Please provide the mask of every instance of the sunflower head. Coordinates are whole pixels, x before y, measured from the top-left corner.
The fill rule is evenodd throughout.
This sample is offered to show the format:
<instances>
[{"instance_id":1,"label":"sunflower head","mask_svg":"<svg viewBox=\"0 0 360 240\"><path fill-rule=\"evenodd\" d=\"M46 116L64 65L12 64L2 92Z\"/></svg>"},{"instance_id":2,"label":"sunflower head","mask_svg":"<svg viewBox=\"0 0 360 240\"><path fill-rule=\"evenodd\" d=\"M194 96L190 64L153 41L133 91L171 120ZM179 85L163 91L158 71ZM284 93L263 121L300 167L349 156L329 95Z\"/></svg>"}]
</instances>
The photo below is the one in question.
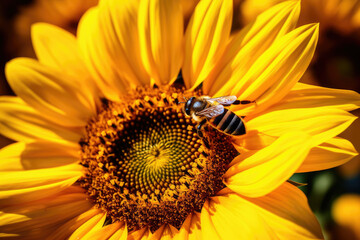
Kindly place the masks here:
<instances>
[{"instance_id":1,"label":"sunflower head","mask_svg":"<svg viewBox=\"0 0 360 240\"><path fill-rule=\"evenodd\" d=\"M290 1L279 4L258 16L255 21L238 32L231 32L233 11L232 0L217 1L203 0L197 4L187 25L184 21L181 2L176 0L159 0L127 1L104 0L96 7L89 10L80 21L77 37L58 28L43 23L33 27L33 42L39 60L19 59L11 61L6 67L7 77L14 91L20 97L2 97L0 103L0 132L19 142L1 150L0 155L7 159L6 166L0 168L5 174L0 179L0 205L7 214L0 230L10 234L41 239L47 234L52 238L119 238L140 239L150 237L156 239L163 237L218 239L254 238L260 236L265 239L274 236L283 239L322 238L321 230L307 203L306 198L298 188L287 182L293 173L320 170L341 164L357 153L350 142L335 137L350 125L355 118L347 112L360 106L360 96L354 92L325 89L298 83L311 60L317 42L318 24L295 27L299 14L299 1ZM207 95L212 98L229 96L247 104L210 103L204 107L222 110L202 118L204 126L198 123L189 99ZM246 134L237 137L226 130L246 122ZM35 153L36 160L26 168L21 163L24 159L33 159ZM45 231L40 232L32 231L31 224ZM14 225L14 213L20 216Z\"/></svg>"},{"instance_id":2,"label":"sunflower head","mask_svg":"<svg viewBox=\"0 0 360 240\"><path fill-rule=\"evenodd\" d=\"M86 170L86 174L79 182L80 186L86 189L96 206L106 211L113 222L126 221L129 231L149 227L153 232L166 223L179 229L186 218L192 211L200 211L206 199L224 187L221 176L225 173L227 164L239 154L232 145L230 138L213 130L207 132L205 137L210 146L204 146L195 129L197 124L192 118L185 116L178 104L183 95L183 89L174 87L160 88L138 88L125 97L118 103L104 101L98 115L92 119L86 127L86 135L80 142L82 147L81 164Z\"/></svg>"}]
</instances>

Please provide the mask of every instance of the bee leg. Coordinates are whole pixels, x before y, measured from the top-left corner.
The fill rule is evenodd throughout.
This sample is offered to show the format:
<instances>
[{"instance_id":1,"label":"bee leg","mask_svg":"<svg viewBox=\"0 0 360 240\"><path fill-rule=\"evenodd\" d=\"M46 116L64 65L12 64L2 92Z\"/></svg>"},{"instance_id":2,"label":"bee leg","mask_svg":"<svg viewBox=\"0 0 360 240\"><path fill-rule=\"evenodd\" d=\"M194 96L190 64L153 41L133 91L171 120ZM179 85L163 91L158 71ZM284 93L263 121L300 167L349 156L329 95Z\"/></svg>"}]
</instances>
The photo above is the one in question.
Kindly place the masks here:
<instances>
[{"instance_id":1,"label":"bee leg","mask_svg":"<svg viewBox=\"0 0 360 240\"><path fill-rule=\"evenodd\" d=\"M257 102L255 101L246 100L240 101L241 100L237 100L231 104L234 105L239 105L239 104L243 105Z\"/></svg>"},{"instance_id":2,"label":"bee leg","mask_svg":"<svg viewBox=\"0 0 360 240\"><path fill-rule=\"evenodd\" d=\"M210 146L208 142L204 137L203 133L202 132L202 128L207 122L207 120L205 119L203 120L198 124L197 129L198 136L201 138L204 143L204 144L209 150Z\"/></svg>"}]
</instances>

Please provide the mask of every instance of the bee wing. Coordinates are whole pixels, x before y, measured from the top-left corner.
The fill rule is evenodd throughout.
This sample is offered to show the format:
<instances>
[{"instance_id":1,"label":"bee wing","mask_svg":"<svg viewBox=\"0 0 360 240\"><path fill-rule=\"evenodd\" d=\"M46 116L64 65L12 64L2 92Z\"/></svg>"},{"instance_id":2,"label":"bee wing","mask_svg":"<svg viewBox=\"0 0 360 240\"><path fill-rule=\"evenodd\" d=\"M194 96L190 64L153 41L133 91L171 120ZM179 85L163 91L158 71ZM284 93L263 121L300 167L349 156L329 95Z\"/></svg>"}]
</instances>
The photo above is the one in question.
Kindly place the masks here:
<instances>
[{"instance_id":1,"label":"bee wing","mask_svg":"<svg viewBox=\"0 0 360 240\"><path fill-rule=\"evenodd\" d=\"M223 105L230 105L236 101L237 99L237 97L235 96L222 96L224 97L212 98L211 98L207 100L212 102L215 101L220 104Z\"/></svg>"},{"instance_id":2,"label":"bee wing","mask_svg":"<svg viewBox=\"0 0 360 240\"><path fill-rule=\"evenodd\" d=\"M217 116L223 113L224 111L224 106L219 104L220 105L216 105L203 109L203 110L196 113L197 116L203 116L207 118L212 118Z\"/></svg>"}]
</instances>

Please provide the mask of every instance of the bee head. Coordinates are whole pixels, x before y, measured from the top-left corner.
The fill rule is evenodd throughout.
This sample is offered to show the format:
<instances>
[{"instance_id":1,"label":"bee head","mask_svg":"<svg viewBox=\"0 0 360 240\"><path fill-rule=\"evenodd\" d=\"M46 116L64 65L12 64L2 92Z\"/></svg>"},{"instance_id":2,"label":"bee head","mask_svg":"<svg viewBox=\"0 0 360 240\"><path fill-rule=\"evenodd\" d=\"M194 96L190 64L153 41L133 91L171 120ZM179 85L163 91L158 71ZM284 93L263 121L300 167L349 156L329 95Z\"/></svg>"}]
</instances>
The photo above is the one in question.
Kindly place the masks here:
<instances>
[{"instance_id":1,"label":"bee head","mask_svg":"<svg viewBox=\"0 0 360 240\"><path fill-rule=\"evenodd\" d=\"M185 103L183 107L183 112L188 116L190 116L191 113L190 112L192 102L194 99L194 97L189 98L191 99L186 99L184 96L185 102L182 103Z\"/></svg>"}]
</instances>

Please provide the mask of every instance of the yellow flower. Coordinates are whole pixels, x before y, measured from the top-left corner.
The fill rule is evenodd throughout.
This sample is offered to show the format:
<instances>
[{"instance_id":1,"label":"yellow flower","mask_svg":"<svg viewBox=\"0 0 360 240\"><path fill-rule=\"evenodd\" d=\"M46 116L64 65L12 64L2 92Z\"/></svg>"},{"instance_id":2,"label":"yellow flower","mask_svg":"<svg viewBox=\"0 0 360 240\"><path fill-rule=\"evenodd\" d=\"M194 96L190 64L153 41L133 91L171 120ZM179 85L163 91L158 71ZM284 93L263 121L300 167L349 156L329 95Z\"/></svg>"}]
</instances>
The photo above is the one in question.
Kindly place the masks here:
<instances>
[{"instance_id":1,"label":"yellow flower","mask_svg":"<svg viewBox=\"0 0 360 240\"><path fill-rule=\"evenodd\" d=\"M30 31L31 25L37 22L46 22L60 27L75 34L77 25L79 20L86 10L98 4L98 0L55 0L51 1L43 0L34 0L32 3L21 8L14 18L13 23L14 28L13 29L14 34L9 37L8 43L12 56L26 56L33 57L35 56L31 45L30 36Z\"/></svg>"},{"instance_id":2,"label":"yellow flower","mask_svg":"<svg viewBox=\"0 0 360 240\"><path fill-rule=\"evenodd\" d=\"M76 24L81 17L84 12L91 7L96 6L99 0L90 0L86 1L82 0L61 0L49 1L41 0L37 0L28 6L23 8L20 12L16 19L16 24L15 22L16 29L19 33L19 34L23 33L28 32L30 25L36 22L47 22L58 26L66 29L72 31L76 30Z\"/></svg>"},{"instance_id":3,"label":"yellow flower","mask_svg":"<svg viewBox=\"0 0 360 240\"><path fill-rule=\"evenodd\" d=\"M357 194L345 194L336 199L332 207L332 215L335 221L339 226L343 228L343 230L348 236L352 236L353 239L360 239L360 233L359 226L360 222L359 218L360 210L360 196Z\"/></svg>"},{"instance_id":4,"label":"yellow flower","mask_svg":"<svg viewBox=\"0 0 360 240\"><path fill-rule=\"evenodd\" d=\"M286 2L269 9L238 33L230 34L232 19L232 0L217 1L205 0L199 1L185 30L180 2L174 0L115 1L107 0L87 12L80 21L77 37L49 24L37 24L33 27L32 38L38 60L20 58L9 62L6 67L7 80L18 97L1 96L0 101L0 133L18 142L1 149L0 202L1 210L0 235L34 239L144 239L149 238L202 239L322 239L321 230L302 191L286 181L296 172L315 171L338 166L357 154L350 142L336 136L352 123L356 117L347 112L359 107L360 97L356 92L323 88L297 83L309 64L318 39L318 24L312 24L295 28L300 9L297 1ZM231 95L251 103L231 106L230 110L243 119L247 133L240 136L227 135L209 126L202 129L203 138L197 133L195 120L185 115L177 103L184 98L202 95L217 97ZM230 118L223 118L224 122L216 126L241 126L229 124Z\"/></svg>"}]
</instances>

